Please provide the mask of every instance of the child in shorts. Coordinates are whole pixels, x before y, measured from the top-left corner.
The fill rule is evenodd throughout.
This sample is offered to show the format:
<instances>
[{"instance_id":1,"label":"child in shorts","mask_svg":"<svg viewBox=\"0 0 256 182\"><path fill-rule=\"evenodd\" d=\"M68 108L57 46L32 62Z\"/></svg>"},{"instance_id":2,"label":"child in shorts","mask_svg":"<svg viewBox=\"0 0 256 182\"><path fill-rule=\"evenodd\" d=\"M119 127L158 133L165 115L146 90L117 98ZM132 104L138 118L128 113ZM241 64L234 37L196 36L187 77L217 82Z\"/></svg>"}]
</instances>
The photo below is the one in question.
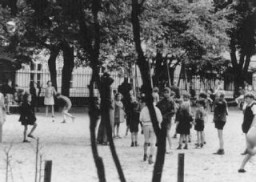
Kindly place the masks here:
<instances>
[{"instance_id":1,"label":"child in shorts","mask_svg":"<svg viewBox=\"0 0 256 182\"><path fill-rule=\"evenodd\" d=\"M219 92L215 101L214 102L214 116L213 120L215 124L215 128L216 128L218 132L219 144L219 148L215 154L222 155L224 155L224 146L223 133L223 129L226 123L228 112L228 108L227 103L225 99L225 96L223 92Z\"/></svg>"},{"instance_id":2,"label":"child in shorts","mask_svg":"<svg viewBox=\"0 0 256 182\"><path fill-rule=\"evenodd\" d=\"M196 130L197 134L197 139L196 148L202 147L200 148L202 148L204 144L204 134L203 136L204 126L205 118L206 114L204 106L205 103L204 100L198 100L196 104L197 104L197 107L195 113L195 119L194 126L195 124L194 129Z\"/></svg>"},{"instance_id":3,"label":"child in shorts","mask_svg":"<svg viewBox=\"0 0 256 182\"><path fill-rule=\"evenodd\" d=\"M140 113L140 117L139 118L143 126L143 132L145 141L144 144L144 154L143 159L145 162L148 158L148 163L151 164L153 163L153 159L155 148L156 141L156 137L152 123L150 116L148 107L146 106L144 106ZM163 119L162 116L161 112L158 108L154 106L154 107L156 114L157 120L159 124L159 127L161 124ZM143 98L141 102L145 103L145 99ZM148 156L148 149L150 146L150 151Z\"/></svg>"}]
</instances>

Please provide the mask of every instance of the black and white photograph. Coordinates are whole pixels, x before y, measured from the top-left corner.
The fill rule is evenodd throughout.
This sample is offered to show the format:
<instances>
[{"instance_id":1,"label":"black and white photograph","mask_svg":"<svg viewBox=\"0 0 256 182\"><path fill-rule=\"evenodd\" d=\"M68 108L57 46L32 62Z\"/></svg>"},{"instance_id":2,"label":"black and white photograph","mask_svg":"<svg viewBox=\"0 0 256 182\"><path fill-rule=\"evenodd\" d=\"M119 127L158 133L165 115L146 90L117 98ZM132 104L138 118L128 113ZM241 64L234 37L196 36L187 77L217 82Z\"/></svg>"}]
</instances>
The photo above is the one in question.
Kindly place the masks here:
<instances>
[{"instance_id":1,"label":"black and white photograph","mask_svg":"<svg viewBox=\"0 0 256 182\"><path fill-rule=\"evenodd\" d=\"M0 182L250 182L255 180L256 172L256 0L0 0Z\"/></svg>"}]
</instances>

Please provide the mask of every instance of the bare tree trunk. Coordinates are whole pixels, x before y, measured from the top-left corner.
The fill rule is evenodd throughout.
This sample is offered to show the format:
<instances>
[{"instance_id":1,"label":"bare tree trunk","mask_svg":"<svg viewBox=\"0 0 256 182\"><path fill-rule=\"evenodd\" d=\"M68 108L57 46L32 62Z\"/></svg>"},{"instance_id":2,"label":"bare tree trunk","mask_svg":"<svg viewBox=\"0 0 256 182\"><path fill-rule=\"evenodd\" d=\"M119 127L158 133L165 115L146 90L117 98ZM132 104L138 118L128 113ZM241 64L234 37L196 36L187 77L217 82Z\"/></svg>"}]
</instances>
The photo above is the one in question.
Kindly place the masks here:
<instances>
[{"instance_id":1,"label":"bare tree trunk","mask_svg":"<svg viewBox=\"0 0 256 182\"><path fill-rule=\"evenodd\" d=\"M70 82L72 78L72 74L74 66L74 48L70 46L67 42L62 42L61 46L63 53L64 65L62 71L62 84L61 93L66 96L69 96L70 92Z\"/></svg>"},{"instance_id":2,"label":"bare tree trunk","mask_svg":"<svg viewBox=\"0 0 256 182\"><path fill-rule=\"evenodd\" d=\"M156 161L154 168L152 180L154 182L159 182L161 181L163 166L164 166L166 147L166 128L164 127L161 129L159 128L156 116L156 113L153 105L152 90L150 78L150 69L143 52L141 46L140 25L139 16L141 11L140 11L143 4L139 4L138 0L132 0L132 11L131 15L132 17L133 33L136 51L138 56L137 63L140 69L142 76L143 84L145 87L147 101L147 105L149 110L151 119L158 141L158 147Z\"/></svg>"},{"instance_id":3,"label":"bare tree trunk","mask_svg":"<svg viewBox=\"0 0 256 182\"><path fill-rule=\"evenodd\" d=\"M57 76L56 63L56 59L59 53L59 48L57 46L53 46L50 50L50 56L48 60L48 64L50 75L51 80L52 84L55 88L57 91Z\"/></svg>"}]
</instances>

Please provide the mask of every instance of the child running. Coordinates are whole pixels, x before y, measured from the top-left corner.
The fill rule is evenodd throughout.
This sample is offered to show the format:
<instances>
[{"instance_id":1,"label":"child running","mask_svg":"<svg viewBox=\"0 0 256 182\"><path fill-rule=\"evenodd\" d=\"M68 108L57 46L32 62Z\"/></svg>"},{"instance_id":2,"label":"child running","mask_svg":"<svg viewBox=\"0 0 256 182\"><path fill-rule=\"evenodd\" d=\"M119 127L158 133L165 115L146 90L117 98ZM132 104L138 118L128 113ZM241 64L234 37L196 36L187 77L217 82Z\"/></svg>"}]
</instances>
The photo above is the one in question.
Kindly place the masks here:
<instances>
[{"instance_id":1,"label":"child running","mask_svg":"<svg viewBox=\"0 0 256 182\"><path fill-rule=\"evenodd\" d=\"M228 112L228 108L227 103L225 99L225 96L223 92L219 92L215 101L214 102L214 115L213 120L215 124L215 128L216 128L218 132L219 144L219 148L215 154L220 155L224 155L224 144L223 133L223 129L226 123Z\"/></svg>"},{"instance_id":2,"label":"child running","mask_svg":"<svg viewBox=\"0 0 256 182\"><path fill-rule=\"evenodd\" d=\"M145 162L148 158L148 163L151 164L154 162L153 159L155 149L156 139L156 138L153 126L151 120L148 107L146 106L141 110L140 115L140 120L142 123L143 127L144 139L145 139L144 146L144 154L143 159ZM154 107L156 114L157 120L159 124L160 127L163 119L160 110L156 107L154 105ZM145 103L145 98L142 98L140 102ZM148 147L150 147L149 158L148 155Z\"/></svg>"},{"instance_id":3,"label":"child running","mask_svg":"<svg viewBox=\"0 0 256 182\"><path fill-rule=\"evenodd\" d=\"M71 100L67 97L63 95L62 96L59 92L58 94L57 92L56 97L57 98L59 102L59 106L61 107L63 119L62 123L66 123L67 119L67 117L70 117L74 123L75 117L69 113L70 108L71 110L72 105Z\"/></svg>"},{"instance_id":4,"label":"child running","mask_svg":"<svg viewBox=\"0 0 256 182\"><path fill-rule=\"evenodd\" d=\"M117 93L115 97L114 110L114 138L121 138L120 134L119 136L119 131L120 123L124 121L124 107L122 101L121 102L122 97L120 93Z\"/></svg>"},{"instance_id":5,"label":"child running","mask_svg":"<svg viewBox=\"0 0 256 182\"><path fill-rule=\"evenodd\" d=\"M20 108L20 116L19 120L24 127L23 140L24 143L27 143L31 142L27 140L27 137L29 137L35 139L34 135L33 137L33 132L34 132L37 126L36 119L33 107L31 105L31 95L29 93L25 93L23 96L23 101ZM27 135L28 125L32 125L32 127L28 135Z\"/></svg>"},{"instance_id":6,"label":"child running","mask_svg":"<svg viewBox=\"0 0 256 182\"><path fill-rule=\"evenodd\" d=\"M204 106L205 103L204 100L198 100L197 103L197 107L195 113L195 124L194 122L195 126L194 128L197 132L197 139L196 148L202 147L200 148L202 148L204 144L204 134L203 136L204 126L205 118L206 114Z\"/></svg>"}]
</instances>

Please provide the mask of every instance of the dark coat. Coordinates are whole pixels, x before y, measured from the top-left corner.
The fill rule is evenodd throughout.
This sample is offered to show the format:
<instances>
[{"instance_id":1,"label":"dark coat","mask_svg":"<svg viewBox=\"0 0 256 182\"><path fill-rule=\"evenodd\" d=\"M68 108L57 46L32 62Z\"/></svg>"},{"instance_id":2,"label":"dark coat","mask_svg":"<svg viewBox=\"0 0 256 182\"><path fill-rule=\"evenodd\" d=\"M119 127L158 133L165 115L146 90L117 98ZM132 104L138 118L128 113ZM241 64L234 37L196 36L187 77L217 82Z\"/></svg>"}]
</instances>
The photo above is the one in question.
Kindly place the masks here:
<instances>
[{"instance_id":1,"label":"dark coat","mask_svg":"<svg viewBox=\"0 0 256 182\"><path fill-rule=\"evenodd\" d=\"M26 102L24 102L20 107L20 116L19 121L20 121L22 125L34 125L34 124L36 120L35 114L32 106L30 106L32 105Z\"/></svg>"}]
</instances>

